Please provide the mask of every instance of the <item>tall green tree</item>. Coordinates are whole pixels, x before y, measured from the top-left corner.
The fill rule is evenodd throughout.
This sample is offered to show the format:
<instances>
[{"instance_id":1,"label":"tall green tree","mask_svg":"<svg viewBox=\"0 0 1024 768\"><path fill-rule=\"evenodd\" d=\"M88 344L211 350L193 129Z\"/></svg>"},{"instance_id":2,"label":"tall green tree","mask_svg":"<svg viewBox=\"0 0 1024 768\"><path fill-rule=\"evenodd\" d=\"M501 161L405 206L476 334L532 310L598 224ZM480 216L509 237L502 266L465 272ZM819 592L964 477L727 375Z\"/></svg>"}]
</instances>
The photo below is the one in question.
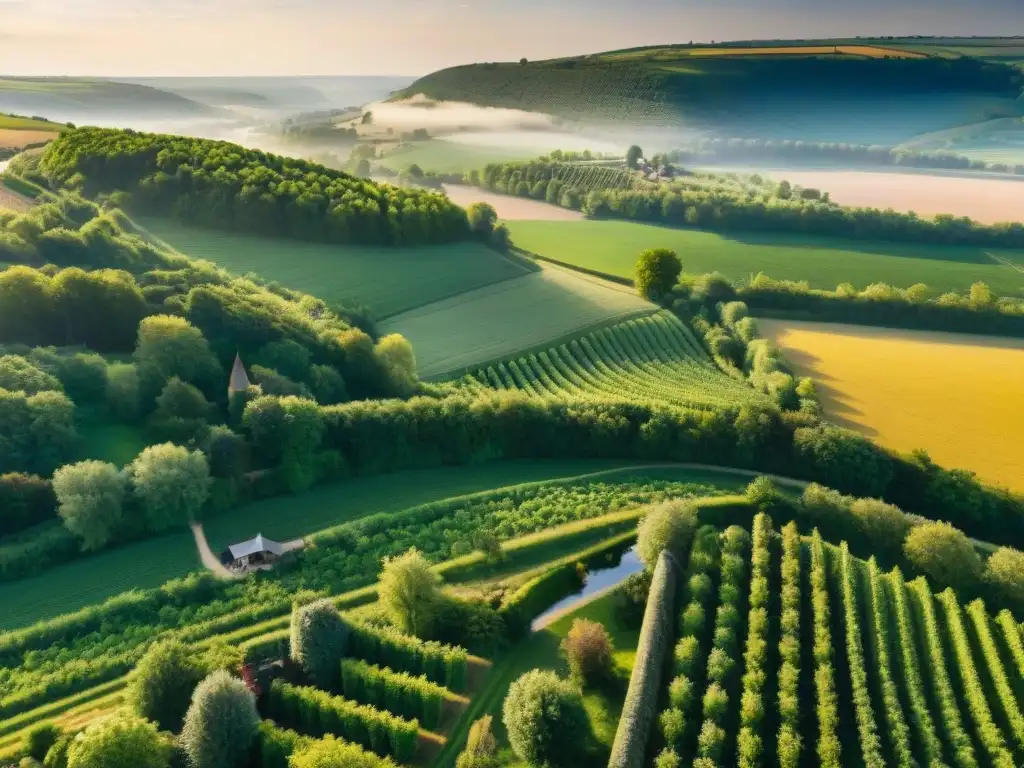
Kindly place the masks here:
<instances>
[{"instance_id":1,"label":"tall green tree","mask_svg":"<svg viewBox=\"0 0 1024 768\"><path fill-rule=\"evenodd\" d=\"M176 733L181 730L185 715L189 708L194 690L205 675L205 669L195 649L174 638L154 643L145 653L135 669L128 695L129 704L139 716L152 721L162 730Z\"/></svg>"},{"instance_id":2,"label":"tall green tree","mask_svg":"<svg viewBox=\"0 0 1024 768\"><path fill-rule=\"evenodd\" d=\"M252 746L257 736L260 720L253 694L242 681L223 671L217 671L206 677L196 688L184 721L180 742L193 768L243 768L249 765Z\"/></svg>"},{"instance_id":3,"label":"tall green tree","mask_svg":"<svg viewBox=\"0 0 1024 768\"><path fill-rule=\"evenodd\" d=\"M126 483L124 474L113 465L100 461L91 460L65 466L55 472L52 483L58 504L58 512L66 527L82 540L82 547L88 550L100 549L114 539L122 522Z\"/></svg>"},{"instance_id":4,"label":"tall green tree","mask_svg":"<svg viewBox=\"0 0 1024 768\"><path fill-rule=\"evenodd\" d=\"M639 161L643 156L643 149L637 145L632 145L627 150L625 158L628 166L633 169L637 169L639 166Z\"/></svg>"},{"instance_id":5,"label":"tall green tree","mask_svg":"<svg viewBox=\"0 0 1024 768\"><path fill-rule=\"evenodd\" d=\"M160 531L179 526L183 526L199 518L202 508L209 495L210 477L207 459L201 451L195 451L170 443L146 447L127 469L132 485L133 494L137 498L144 513L149 531Z\"/></svg>"},{"instance_id":6,"label":"tall green tree","mask_svg":"<svg viewBox=\"0 0 1024 768\"><path fill-rule=\"evenodd\" d=\"M131 714L115 713L99 720L84 731L82 735L71 743L67 755L67 768L169 768L173 747L167 738L159 732L154 724Z\"/></svg>"},{"instance_id":7,"label":"tall green tree","mask_svg":"<svg viewBox=\"0 0 1024 768\"><path fill-rule=\"evenodd\" d=\"M653 301L657 301L670 294L681 274L682 266L675 252L669 249L649 249L641 253L635 268L634 284L639 294Z\"/></svg>"},{"instance_id":8,"label":"tall green tree","mask_svg":"<svg viewBox=\"0 0 1024 768\"><path fill-rule=\"evenodd\" d=\"M441 599L440 586L440 576L430 568L429 564L419 551L413 548L402 555L385 559L383 569L378 582L378 593L381 605L398 627L418 636L426 636L432 627L435 615Z\"/></svg>"},{"instance_id":9,"label":"tall green tree","mask_svg":"<svg viewBox=\"0 0 1024 768\"><path fill-rule=\"evenodd\" d=\"M346 651L348 640L348 626L341 618L336 607L330 600L324 599L305 605L298 605L293 608L291 620L290 637L291 658L302 668L314 683L329 690L335 687L340 675L340 662Z\"/></svg>"},{"instance_id":10,"label":"tall green tree","mask_svg":"<svg viewBox=\"0 0 1024 768\"><path fill-rule=\"evenodd\" d=\"M588 719L580 691L568 682L560 679L554 672L535 669L524 674L511 685L503 705L503 719L511 747L517 756L531 766L546 766L553 767L579 765L579 759L589 735Z\"/></svg>"}]
</instances>

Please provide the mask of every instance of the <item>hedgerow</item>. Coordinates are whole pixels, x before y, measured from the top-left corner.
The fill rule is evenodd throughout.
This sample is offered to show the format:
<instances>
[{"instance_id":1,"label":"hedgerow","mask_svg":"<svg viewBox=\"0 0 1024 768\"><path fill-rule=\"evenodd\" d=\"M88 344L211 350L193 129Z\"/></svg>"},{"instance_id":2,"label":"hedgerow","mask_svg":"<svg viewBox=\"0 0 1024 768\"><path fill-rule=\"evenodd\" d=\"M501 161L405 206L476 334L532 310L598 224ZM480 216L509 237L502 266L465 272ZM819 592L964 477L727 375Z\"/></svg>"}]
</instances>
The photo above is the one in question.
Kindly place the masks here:
<instances>
[{"instance_id":1,"label":"hedgerow","mask_svg":"<svg viewBox=\"0 0 1024 768\"><path fill-rule=\"evenodd\" d=\"M578 569L571 563L566 563L549 570L527 581L509 596L499 611L512 638L519 638L526 634L533 618L564 597L578 590L582 585Z\"/></svg>"},{"instance_id":2,"label":"hedgerow","mask_svg":"<svg viewBox=\"0 0 1024 768\"><path fill-rule=\"evenodd\" d=\"M418 719L426 728L435 728L440 721L447 689L431 682L424 676L416 677L404 672L398 673L387 668L369 664L364 661L353 659L343 659L341 665L341 686L343 695L351 700L379 707L402 717Z\"/></svg>"},{"instance_id":3,"label":"hedgerow","mask_svg":"<svg viewBox=\"0 0 1024 768\"><path fill-rule=\"evenodd\" d=\"M364 624L350 622L349 651L351 657L413 675L422 675L431 681L455 691L465 690L467 678L468 654L464 649L432 641L424 641L413 636L404 634L392 628L379 628Z\"/></svg>"},{"instance_id":4,"label":"hedgerow","mask_svg":"<svg viewBox=\"0 0 1024 768\"><path fill-rule=\"evenodd\" d=\"M646 745L656 710L661 673L672 641L673 627L672 614L676 587L678 566L670 555L664 551L659 558L655 569L637 649L637 654L608 763L609 768L641 768L644 762Z\"/></svg>"},{"instance_id":5,"label":"hedgerow","mask_svg":"<svg viewBox=\"0 0 1024 768\"><path fill-rule=\"evenodd\" d=\"M268 715L286 726L292 726L304 734L317 737L332 734L370 750L381 756L390 756L401 762L406 762L414 756L417 744L418 724L416 720L405 720L371 706L362 705L341 697L334 696L314 688L296 686L276 679L267 694L265 705Z\"/></svg>"},{"instance_id":6,"label":"hedgerow","mask_svg":"<svg viewBox=\"0 0 1024 768\"><path fill-rule=\"evenodd\" d=\"M257 741L257 746L259 761L259 768L289 768L289 759L292 753L304 746L312 742L311 738L300 734L292 730L280 728L271 721L267 720L261 720Z\"/></svg>"}]
</instances>

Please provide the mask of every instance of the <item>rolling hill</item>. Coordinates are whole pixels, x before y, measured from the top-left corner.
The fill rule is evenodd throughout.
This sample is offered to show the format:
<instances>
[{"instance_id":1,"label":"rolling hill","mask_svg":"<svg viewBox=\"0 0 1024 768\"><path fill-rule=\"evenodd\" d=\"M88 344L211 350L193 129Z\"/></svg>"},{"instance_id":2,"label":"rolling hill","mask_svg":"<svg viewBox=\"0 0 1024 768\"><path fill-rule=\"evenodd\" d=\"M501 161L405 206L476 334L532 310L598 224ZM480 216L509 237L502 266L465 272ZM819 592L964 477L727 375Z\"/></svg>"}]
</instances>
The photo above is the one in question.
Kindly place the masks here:
<instances>
[{"instance_id":1,"label":"rolling hill","mask_svg":"<svg viewBox=\"0 0 1024 768\"><path fill-rule=\"evenodd\" d=\"M535 62L474 64L441 70L425 76L397 94L396 99L421 94L429 98L548 113L566 120L626 127L681 127L718 130L729 135L892 144L925 132L1022 113L1020 95L1024 74L1009 64L966 56L955 59L929 51L842 41L823 41L812 44L684 45L627 50ZM850 120L851 116L870 114L873 120Z\"/></svg>"}]
</instances>

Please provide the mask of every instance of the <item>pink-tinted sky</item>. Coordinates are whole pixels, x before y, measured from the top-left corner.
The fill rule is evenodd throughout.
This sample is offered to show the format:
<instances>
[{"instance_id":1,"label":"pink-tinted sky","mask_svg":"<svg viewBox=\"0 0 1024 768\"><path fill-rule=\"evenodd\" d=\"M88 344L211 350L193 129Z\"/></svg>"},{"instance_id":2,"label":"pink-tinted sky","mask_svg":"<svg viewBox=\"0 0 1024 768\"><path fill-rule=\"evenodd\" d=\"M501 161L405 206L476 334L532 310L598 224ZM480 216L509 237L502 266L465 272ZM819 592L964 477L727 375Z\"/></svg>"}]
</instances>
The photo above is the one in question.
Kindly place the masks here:
<instances>
[{"instance_id":1,"label":"pink-tinted sky","mask_svg":"<svg viewBox=\"0 0 1024 768\"><path fill-rule=\"evenodd\" d=\"M733 39L925 34L950 35L1024 34L1024 0L652 0L0 0L0 74L155 76L161 75L420 74L440 67L473 61L547 57L658 43Z\"/></svg>"}]
</instances>

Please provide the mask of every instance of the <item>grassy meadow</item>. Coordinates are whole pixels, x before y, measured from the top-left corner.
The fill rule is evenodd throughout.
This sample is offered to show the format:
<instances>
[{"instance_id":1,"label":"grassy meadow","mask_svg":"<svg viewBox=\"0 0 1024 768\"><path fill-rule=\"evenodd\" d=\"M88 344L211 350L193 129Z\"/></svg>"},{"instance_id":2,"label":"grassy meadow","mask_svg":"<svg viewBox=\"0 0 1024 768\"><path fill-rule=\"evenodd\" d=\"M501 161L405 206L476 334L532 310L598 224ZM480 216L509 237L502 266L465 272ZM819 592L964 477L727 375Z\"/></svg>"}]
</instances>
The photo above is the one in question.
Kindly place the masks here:
<instances>
[{"instance_id":1,"label":"grassy meadow","mask_svg":"<svg viewBox=\"0 0 1024 768\"><path fill-rule=\"evenodd\" d=\"M539 272L440 301L391 318L380 326L383 333L399 332L413 343L421 378L436 377L551 343L560 338L615 320L654 312L656 307L637 296L631 289L567 270L547 265Z\"/></svg>"},{"instance_id":2,"label":"grassy meadow","mask_svg":"<svg viewBox=\"0 0 1024 768\"><path fill-rule=\"evenodd\" d=\"M876 282L886 282L903 288L922 281L938 291L964 291L977 281L984 281L999 294L1024 295L1024 275L989 257L988 252L1017 261L1022 255L974 247L921 245L887 242L864 242L846 239L761 233L738 233L731 235L621 221L582 221L576 222L508 221L514 242L521 248L563 262L631 279L638 254L646 248L667 247L677 252L687 273L719 272L733 279L743 279L762 271L776 279L807 280L812 287L834 289L839 283L850 282L861 288Z\"/></svg>"},{"instance_id":3,"label":"grassy meadow","mask_svg":"<svg viewBox=\"0 0 1024 768\"><path fill-rule=\"evenodd\" d=\"M814 323L761 320L761 333L775 341L801 374L814 377L827 416L838 423L860 431L883 445L905 451L923 447L939 465L970 469L986 481L1024 492L1024 462L1019 437L1024 431L1024 411L1020 403L1021 384L1024 380L1024 340Z\"/></svg>"},{"instance_id":4,"label":"grassy meadow","mask_svg":"<svg viewBox=\"0 0 1024 768\"><path fill-rule=\"evenodd\" d=\"M140 221L148 232L189 257L211 261L237 274L254 273L285 286L310 293L330 303L343 303L369 306L377 317L386 317L461 293L527 274L526 268L479 244L470 242L407 248L344 246L284 239L256 237L184 226L170 219L144 218Z\"/></svg>"},{"instance_id":5,"label":"grassy meadow","mask_svg":"<svg viewBox=\"0 0 1024 768\"><path fill-rule=\"evenodd\" d=\"M411 165L415 164L426 170L436 171L442 173L462 173L482 167L488 164L531 159L546 151L533 147L523 147L519 148L496 145L475 144L437 139L421 142L407 143L385 151L379 161L380 165L395 171L405 171Z\"/></svg>"}]
</instances>

